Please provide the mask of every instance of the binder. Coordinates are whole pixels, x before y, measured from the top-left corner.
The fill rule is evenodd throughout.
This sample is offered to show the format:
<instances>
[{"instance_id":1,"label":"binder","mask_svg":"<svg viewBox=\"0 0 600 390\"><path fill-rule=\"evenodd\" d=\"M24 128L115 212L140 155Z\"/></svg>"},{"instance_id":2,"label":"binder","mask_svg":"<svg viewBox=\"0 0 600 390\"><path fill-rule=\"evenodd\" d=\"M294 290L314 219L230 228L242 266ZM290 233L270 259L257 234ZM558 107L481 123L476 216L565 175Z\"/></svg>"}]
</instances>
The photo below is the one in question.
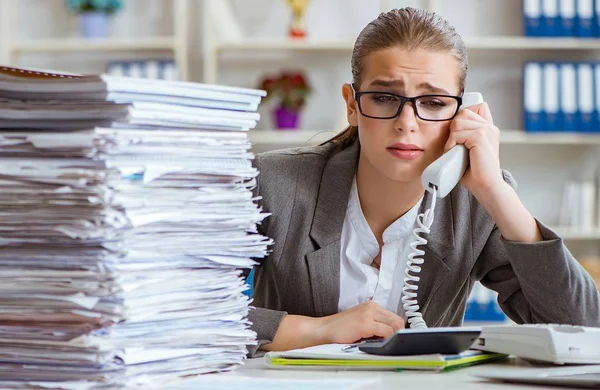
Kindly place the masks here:
<instances>
[{"instance_id":1,"label":"binder","mask_svg":"<svg viewBox=\"0 0 600 390\"><path fill-rule=\"evenodd\" d=\"M531 132L541 131L543 129L542 112L542 68L540 63L532 62L527 62L524 67L524 83L523 87L524 115L524 127L526 131Z\"/></svg>"},{"instance_id":2,"label":"binder","mask_svg":"<svg viewBox=\"0 0 600 390\"><path fill-rule=\"evenodd\" d=\"M542 20L541 21L542 13L542 9L541 0L523 0L523 7L524 29L525 35L528 36L534 37L543 35Z\"/></svg>"},{"instance_id":3,"label":"binder","mask_svg":"<svg viewBox=\"0 0 600 390\"><path fill-rule=\"evenodd\" d=\"M559 0L559 15L557 25L557 36L566 37L571 37L575 36L576 5L576 0ZM596 3L600 3L600 0L597 0Z\"/></svg>"},{"instance_id":4,"label":"binder","mask_svg":"<svg viewBox=\"0 0 600 390\"><path fill-rule=\"evenodd\" d=\"M544 128L545 131L555 131L559 130L558 118L559 116L559 78L558 63L551 62L543 64L543 83L542 87L543 93L543 109L542 107Z\"/></svg>"},{"instance_id":5,"label":"binder","mask_svg":"<svg viewBox=\"0 0 600 390\"><path fill-rule=\"evenodd\" d=\"M560 95L559 124L562 131L576 131L577 127L577 96L576 89L577 85L576 80L576 71L574 63L563 63L559 65Z\"/></svg>"},{"instance_id":6,"label":"binder","mask_svg":"<svg viewBox=\"0 0 600 390\"><path fill-rule=\"evenodd\" d=\"M593 123L592 128L594 132L600 132L600 63L596 63L594 67L595 68L594 77L594 82L595 104L593 116Z\"/></svg>"},{"instance_id":7,"label":"binder","mask_svg":"<svg viewBox=\"0 0 600 390\"><path fill-rule=\"evenodd\" d=\"M594 3L594 20L593 27L595 30L595 37L600 37L600 0L595 0Z\"/></svg>"},{"instance_id":8,"label":"binder","mask_svg":"<svg viewBox=\"0 0 600 390\"><path fill-rule=\"evenodd\" d=\"M576 22L577 20L576 26L577 36L583 38L589 38L594 37L595 33L595 29L593 28L595 15L594 8L595 0L577 0L576 5L577 5L576 10Z\"/></svg>"},{"instance_id":9,"label":"binder","mask_svg":"<svg viewBox=\"0 0 600 390\"><path fill-rule=\"evenodd\" d=\"M591 132L593 127L594 99L594 71L591 63L579 63L577 66L577 110L578 114L577 121L579 131L586 132Z\"/></svg>"},{"instance_id":10,"label":"binder","mask_svg":"<svg viewBox=\"0 0 600 390\"><path fill-rule=\"evenodd\" d=\"M144 74L145 78L154 79L159 79L160 77L160 64L158 61L154 60L149 60L144 62Z\"/></svg>"},{"instance_id":11,"label":"binder","mask_svg":"<svg viewBox=\"0 0 600 390\"><path fill-rule=\"evenodd\" d=\"M542 0L542 36L558 36L559 9L559 0Z\"/></svg>"}]
</instances>

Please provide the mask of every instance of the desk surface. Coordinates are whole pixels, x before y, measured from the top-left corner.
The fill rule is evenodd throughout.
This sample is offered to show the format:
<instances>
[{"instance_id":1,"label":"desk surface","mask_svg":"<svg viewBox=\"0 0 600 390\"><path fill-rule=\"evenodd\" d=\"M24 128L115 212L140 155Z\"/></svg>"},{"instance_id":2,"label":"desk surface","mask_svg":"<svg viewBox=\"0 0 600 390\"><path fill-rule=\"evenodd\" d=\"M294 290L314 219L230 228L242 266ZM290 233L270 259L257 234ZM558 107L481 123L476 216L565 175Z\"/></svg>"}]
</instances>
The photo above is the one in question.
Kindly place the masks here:
<instances>
[{"instance_id":1,"label":"desk surface","mask_svg":"<svg viewBox=\"0 0 600 390\"><path fill-rule=\"evenodd\" d=\"M453 390L506 390L519 389L526 390L557 389L557 387L538 386L521 384L508 384L481 380L470 375L480 370L498 370L515 367L519 367L524 370L539 369L541 366L534 366L522 360L513 358L498 362L479 365L442 373L438 372L412 371L393 372L385 371L342 371L292 370L270 369L265 366L262 358L248 359L245 365L231 372L220 374L209 374L204 377L211 376L237 377L251 383L252 378L261 379L302 380L314 380L318 379L329 380L337 379L346 381L350 379L359 379L363 380L379 378L379 381L360 388L377 389L424 389L433 390L438 389ZM183 390L194 389L194 380L190 380L185 385L168 388L170 390Z\"/></svg>"}]
</instances>

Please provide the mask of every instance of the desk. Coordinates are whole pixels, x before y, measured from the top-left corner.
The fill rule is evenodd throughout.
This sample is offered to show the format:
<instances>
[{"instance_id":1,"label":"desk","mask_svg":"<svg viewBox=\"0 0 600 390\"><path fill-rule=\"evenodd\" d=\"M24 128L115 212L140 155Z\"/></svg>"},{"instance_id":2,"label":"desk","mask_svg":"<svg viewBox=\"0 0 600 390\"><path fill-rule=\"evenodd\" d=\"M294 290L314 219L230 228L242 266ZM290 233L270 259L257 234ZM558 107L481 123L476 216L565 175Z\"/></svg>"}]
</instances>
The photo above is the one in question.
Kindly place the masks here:
<instances>
[{"instance_id":1,"label":"desk","mask_svg":"<svg viewBox=\"0 0 600 390\"><path fill-rule=\"evenodd\" d=\"M439 389L452 390L507 390L519 389L524 390L561 389L556 387L538 386L519 384L508 384L484 381L470 376L470 374L481 370L497 369L522 366L524 370L531 369L532 365L519 359L511 358L498 362L484 364L442 373L438 372L412 371L393 372L387 371L344 371L288 370L272 369L265 367L262 358L247 359L245 365L231 372L220 374L209 374L208 376L216 375L242 378L250 381L254 378L275 378L284 380L331 379L347 380L352 378L363 379L381 378L379 382L373 383L364 388L375 390L379 389L410 390L424 389L431 390ZM168 390L189 390L194 389L194 379L183 385L169 388Z\"/></svg>"}]
</instances>

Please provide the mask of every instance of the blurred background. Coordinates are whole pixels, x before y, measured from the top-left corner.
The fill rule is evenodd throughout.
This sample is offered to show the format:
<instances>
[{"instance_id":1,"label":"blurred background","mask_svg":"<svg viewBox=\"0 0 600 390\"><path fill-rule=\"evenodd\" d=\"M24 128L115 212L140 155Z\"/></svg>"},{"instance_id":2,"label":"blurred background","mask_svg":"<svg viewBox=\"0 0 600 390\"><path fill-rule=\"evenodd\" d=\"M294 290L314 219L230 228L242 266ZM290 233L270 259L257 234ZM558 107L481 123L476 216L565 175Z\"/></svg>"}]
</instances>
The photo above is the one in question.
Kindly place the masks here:
<instances>
[{"instance_id":1,"label":"blurred background","mask_svg":"<svg viewBox=\"0 0 600 390\"><path fill-rule=\"evenodd\" d=\"M255 152L319 143L346 127L341 85L350 79L350 57L355 38L364 26L382 11L405 6L421 7L439 13L453 24L466 41L469 51L468 91L479 91L490 105L496 125L501 129L501 163L517 179L519 196L532 213L563 236L569 249L600 283L600 215L598 162L600 141L600 66L596 63L600 49L599 11L594 0L200 0L0 0L0 64L83 73L97 73L213 83L267 89L270 93L260 108L262 118L258 127L250 132ZM477 290L473 300L482 311L489 310L481 304L490 301L486 291ZM476 308L470 312L474 319L479 319Z\"/></svg>"}]
</instances>

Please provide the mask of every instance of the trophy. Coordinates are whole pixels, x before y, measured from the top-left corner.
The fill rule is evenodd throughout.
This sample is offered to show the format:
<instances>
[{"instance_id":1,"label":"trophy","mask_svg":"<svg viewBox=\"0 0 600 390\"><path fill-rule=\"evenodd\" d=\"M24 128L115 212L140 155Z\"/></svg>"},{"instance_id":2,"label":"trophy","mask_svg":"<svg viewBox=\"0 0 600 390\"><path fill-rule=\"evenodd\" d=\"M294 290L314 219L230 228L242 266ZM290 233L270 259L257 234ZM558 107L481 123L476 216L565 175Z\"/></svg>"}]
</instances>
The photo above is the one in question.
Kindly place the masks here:
<instances>
[{"instance_id":1,"label":"trophy","mask_svg":"<svg viewBox=\"0 0 600 390\"><path fill-rule=\"evenodd\" d=\"M290 7L292 11L292 19L289 32L289 36L292 38L303 38L306 36L305 19L305 11L308 4L311 0L287 0L287 2Z\"/></svg>"}]
</instances>

